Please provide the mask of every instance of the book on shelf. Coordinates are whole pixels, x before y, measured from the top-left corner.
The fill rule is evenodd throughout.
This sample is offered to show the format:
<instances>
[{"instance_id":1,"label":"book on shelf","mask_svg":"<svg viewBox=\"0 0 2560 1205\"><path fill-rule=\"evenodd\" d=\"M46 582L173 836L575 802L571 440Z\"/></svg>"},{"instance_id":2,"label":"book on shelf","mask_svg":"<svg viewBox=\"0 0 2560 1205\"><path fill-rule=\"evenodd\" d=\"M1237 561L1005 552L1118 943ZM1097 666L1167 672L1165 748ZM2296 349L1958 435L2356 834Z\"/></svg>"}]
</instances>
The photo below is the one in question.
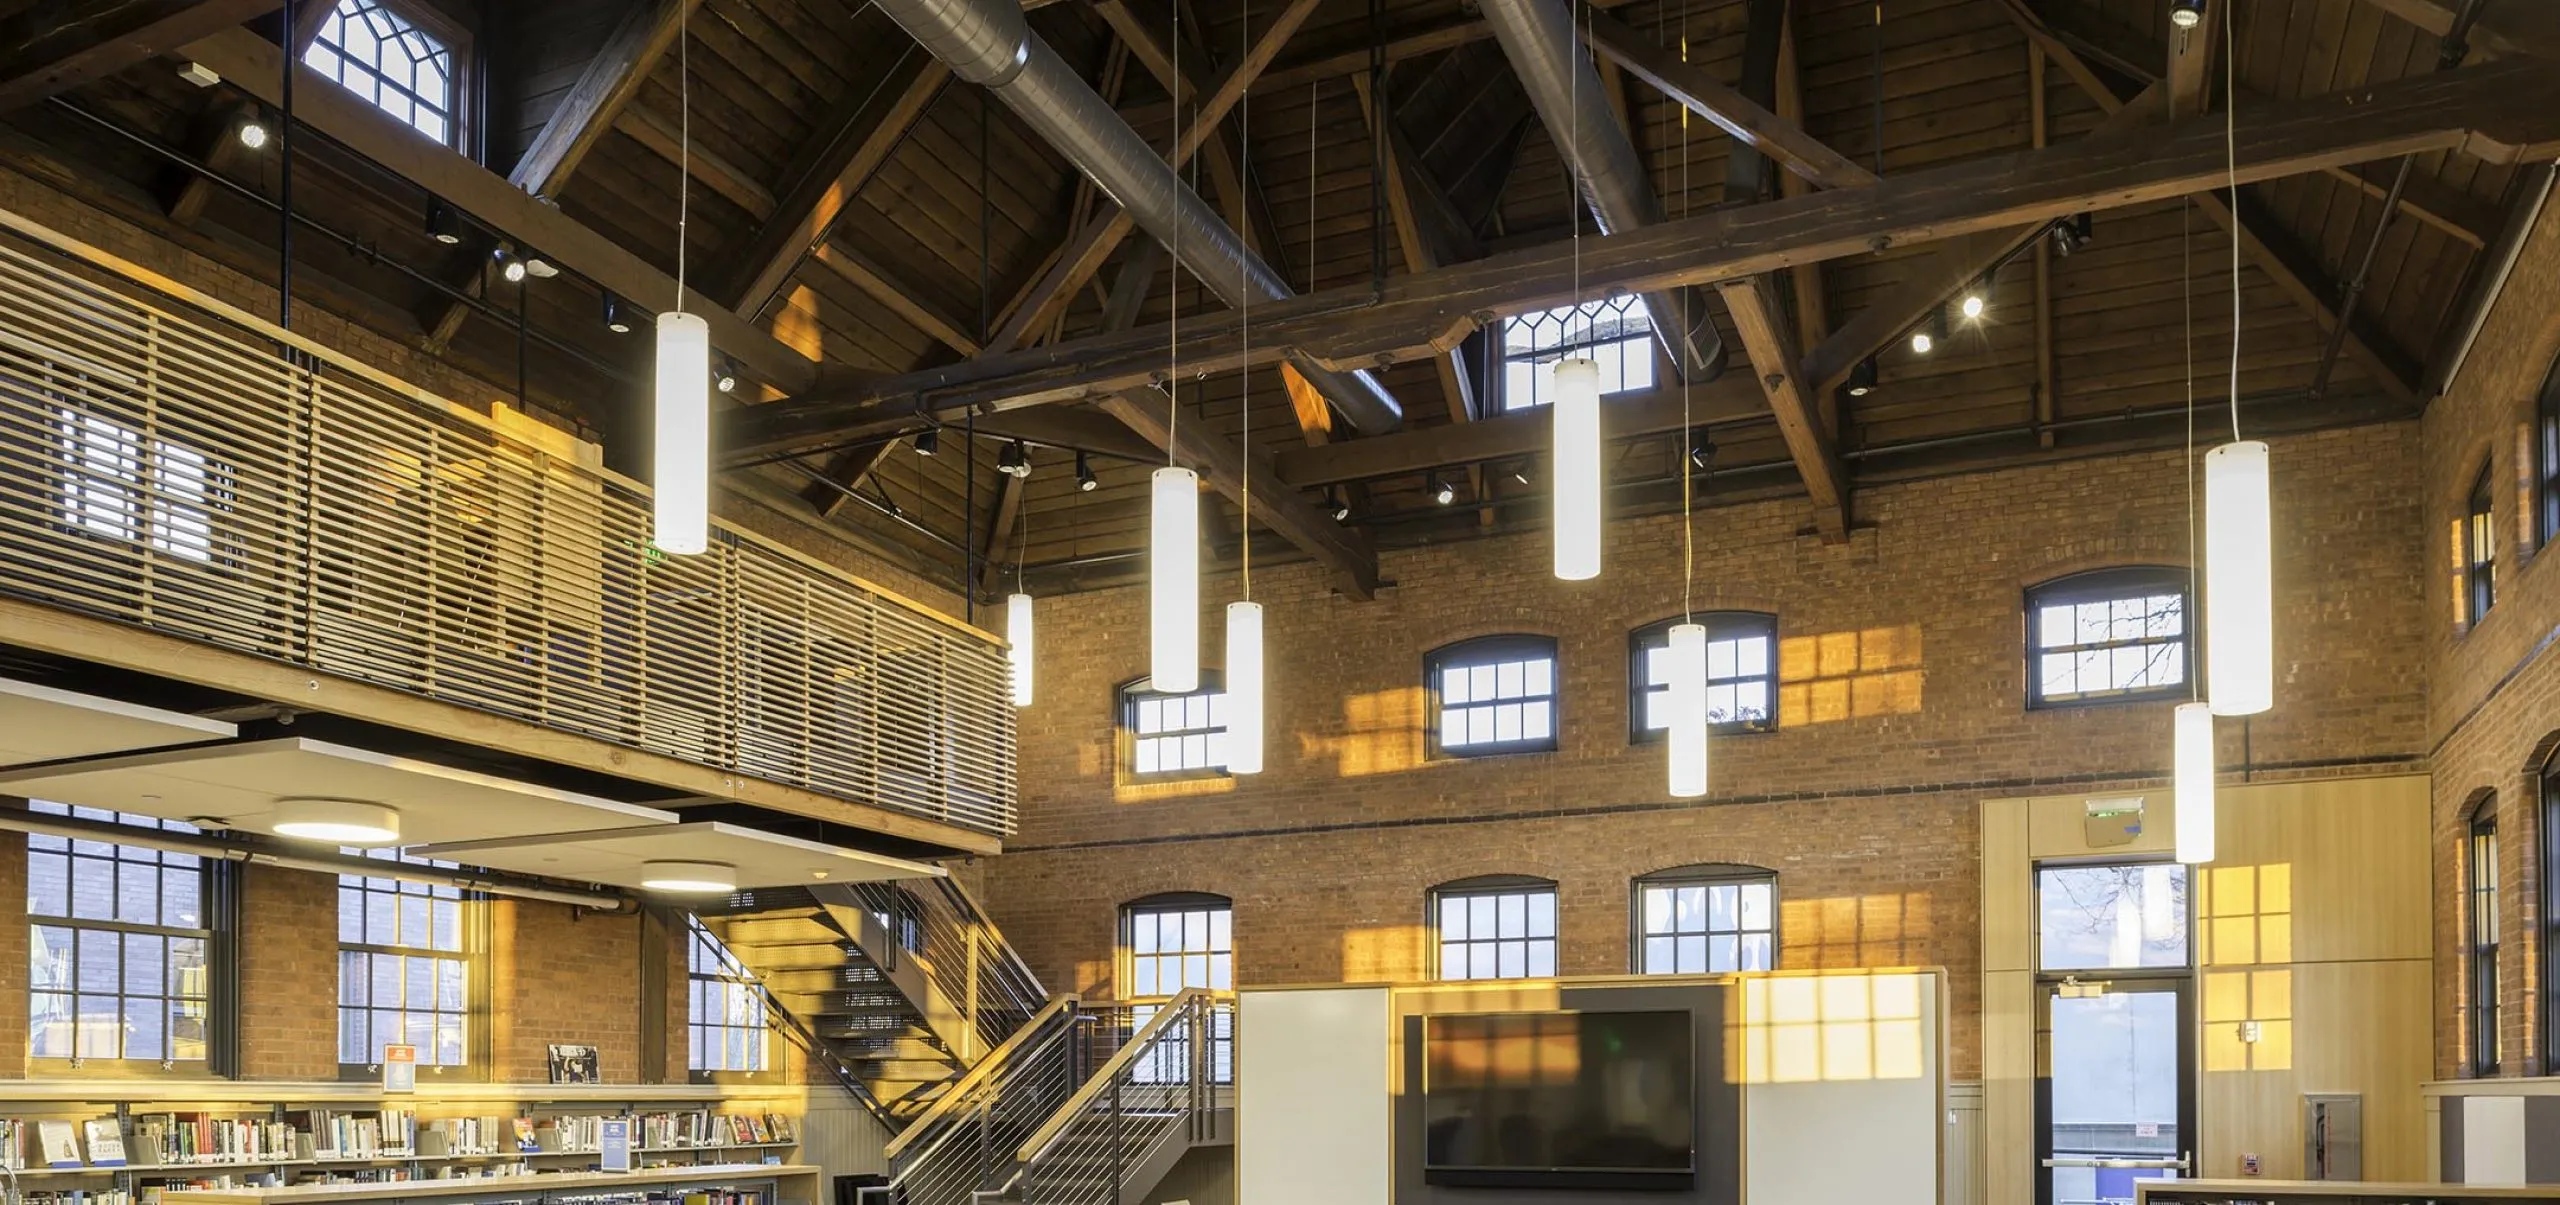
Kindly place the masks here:
<instances>
[{"instance_id":1,"label":"book on shelf","mask_svg":"<svg viewBox=\"0 0 2560 1205\"><path fill-rule=\"evenodd\" d=\"M36 1123L36 1132L42 1165L53 1168L75 1168L83 1165L77 1138L71 1123L66 1120L41 1120Z\"/></svg>"},{"instance_id":2,"label":"book on shelf","mask_svg":"<svg viewBox=\"0 0 2560 1205\"><path fill-rule=\"evenodd\" d=\"M132 1144L139 1163L172 1166L231 1163L266 1163L298 1158L303 1148L300 1134L288 1122L266 1119L219 1116L207 1113L160 1113L135 1116L132 1122Z\"/></svg>"},{"instance_id":3,"label":"book on shelf","mask_svg":"<svg viewBox=\"0 0 2560 1205\"><path fill-rule=\"evenodd\" d=\"M26 1167L25 1154L27 1135L25 1122L14 1118L0 1118L0 1170L22 1170Z\"/></svg>"},{"instance_id":4,"label":"book on shelf","mask_svg":"<svg viewBox=\"0 0 2560 1205\"><path fill-rule=\"evenodd\" d=\"M24 1205L134 1205L131 1192L119 1188L97 1189L82 1188L58 1190L31 1190L23 1192L15 1198Z\"/></svg>"},{"instance_id":5,"label":"book on shelf","mask_svg":"<svg viewBox=\"0 0 2560 1205\"><path fill-rule=\"evenodd\" d=\"M436 1118L417 1123L414 1152L421 1157L481 1156L500 1154L501 1122L497 1117Z\"/></svg>"},{"instance_id":6,"label":"book on shelf","mask_svg":"<svg viewBox=\"0 0 2560 1205\"><path fill-rule=\"evenodd\" d=\"M529 1117L516 1117L511 1121L512 1137L516 1151L527 1153L538 1152L542 1150L533 1119Z\"/></svg>"},{"instance_id":7,"label":"book on shelf","mask_svg":"<svg viewBox=\"0 0 2560 1205\"><path fill-rule=\"evenodd\" d=\"M126 1165L126 1154L119 1126L114 1118L101 1118L84 1121L83 1126L90 1161L93 1166L110 1167Z\"/></svg>"},{"instance_id":8,"label":"book on shelf","mask_svg":"<svg viewBox=\"0 0 2560 1205\"><path fill-rule=\"evenodd\" d=\"M414 1110L387 1107L371 1114L316 1108L290 1115L301 1134L301 1157L327 1160L408 1157L417 1150L418 1124Z\"/></svg>"}]
</instances>

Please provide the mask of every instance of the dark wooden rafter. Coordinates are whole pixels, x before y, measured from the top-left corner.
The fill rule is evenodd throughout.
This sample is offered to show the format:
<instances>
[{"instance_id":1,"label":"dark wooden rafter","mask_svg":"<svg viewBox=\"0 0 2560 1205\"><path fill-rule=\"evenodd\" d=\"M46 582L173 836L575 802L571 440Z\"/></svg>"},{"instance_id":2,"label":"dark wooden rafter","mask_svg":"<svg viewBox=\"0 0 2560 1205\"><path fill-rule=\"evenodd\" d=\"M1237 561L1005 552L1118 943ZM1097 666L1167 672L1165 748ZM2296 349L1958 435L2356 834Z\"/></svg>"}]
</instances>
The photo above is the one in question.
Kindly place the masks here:
<instances>
[{"instance_id":1,"label":"dark wooden rafter","mask_svg":"<svg viewBox=\"0 0 2560 1205\"><path fill-rule=\"evenodd\" d=\"M2560 8L2537 0L2514 0L2486 7L2468 37L2474 46L2503 55L2525 55L2560 61ZM2406 21L2431 34L2442 38L2451 28L2461 0L2364 0L2366 4Z\"/></svg>"},{"instance_id":2,"label":"dark wooden rafter","mask_svg":"<svg viewBox=\"0 0 2560 1205\"><path fill-rule=\"evenodd\" d=\"M1068 249L1059 255L1027 301L1000 327L991 343L1002 348L1024 345L1029 334L1050 328L1056 317L1135 229L1134 218L1115 208L1068 237ZM1256 38L1249 52L1198 103L1167 159L1178 171L1222 128L1226 117L1281 49L1313 12L1319 0L1290 0ZM1132 54L1143 61L1149 56L1132 44ZM1142 28L1136 41L1153 41Z\"/></svg>"},{"instance_id":3,"label":"dark wooden rafter","mask_svg":"<svg viewBox=\"0 0 2560 1205\"><path fill-rule=\"evenodd\" d=\"M2493 163L2512 163L2560 151L2560 106L2550 105L2547 67L2510 61L2241 110L2229 134L2220 120L2191 122L1915 171L1868 189L1845 189L1705 213L1582 244L1578 293L1573 248L1549 245L1387 281L1384 289L1337 289L1256 310L1254 361L1269 362L1285 347L1309 347L1337 366L1376 366L1443 351L1493 317L1552 307L1595 288L1649 289L1718 281L1915 242L2016 230L2068 215L2185 197L2222 185L2228 172L2244 184L2393 155L2459 149ZM1163 339L1150 336L1106 336L924 372L854 381L735 415L728 445L736 455L912 427L919 408L1004 407L1093 398L1152 381L1167 357ZM1181 360L1209 372L1234 371L1245 363L1232 314L1207 314L1184 326Z\"/></svg>"},{"instance_id":4,"label":"dark wooden rafter","mask_svg":"<svg viewBox=\"0 0 2560 1205\"><path fill-rule=\"evenodd\" d=\"M200 119L192 140L195 159L210 173L227 174L246 152L236 135L239 124L250 117L252 107L238 102L212 105ZM165 211L172 222L183 227L193 225L221 187L204 173L187 172L166 195Z\"/></svg>"},{"instance_id":5,"label":"dark wooden rafter","mask_svg":"<svg viewBox=\"0 0 2560 1205\"><path fill-rule=\"evenodd\" d=\"M536 249L553 262L629 299L674 297L675 280L625 248L450 149L430 143L400 121L303 67L297 95L298 117L320 133L459 208L521 246ZM787 394L806 393L822 378L817 363L702 294L689 291L686 308L706 318L714 345L739 361L749 373ZM280 47L244 29L233 29L187 45L184 51L267 103L275 104L284 67Z\"/></svg>"},{"instance_id":6,"label":"dark wooden rafter","mask_svg":"<svg viewBox=\"0 0 2560 1205\"><path fill-rule=\"evenodd\" d=\"M297 60L314 42L336 8L335 0L302 0L295 9L294 27L291 31L294 54Z\"/></svg>"},{"instance_id":7,"label":"dark wooden rafter","mask_svg":"<svg viewBox=\"0 0 2560 1205\"><path fill-rule=\"evenodd\" d=\"M2214 66L2217 60L2227 0L2206 0L2206 10L2195 28L2170 31L2165 69L2161 77L2167 81L2170 114L2173 119L2209 111L2215 88Z\"/></svg>"},{"instance_id":8,"label":"dark wooden rafter","mask_svg":"<svg viewBox=\"0 0 2560 1205\"><path fill-rule=\"evenodd\" d=\"M2160 46L2141 35L2108 20L2093 7L2081 5L2047 5L2035 10L2051 36L2045 40L2058 43L2076 53L2084 63L2097 65L2138 84L2146 84L2162 78ZM2411 175L2400 196L2400 212L2473 247L2483 248L2499 229L2502 215L2496 206L2473 197L2425 174ZM2376 200L2388 198L2395 172L2390 164L2326 165L2321 173ZM2243 89L2241 95L2243 109L2272 102L2269 97ZM2074 74L2074 83L2086 90L2090 79ZM2180 114L2201 111L2181 104Z\"/></svg>"},{"instance_id":9,"label":"dark wooden rafter","mask_svg":"<svg viewBox=\"0 0 2560 1205\"><path fill-rule=\"evenodd\" d=\"M722 290L733 308L749 316L761 314L781 290L802 258L823 243L843 212L907 136L951 78L948 66L915 46L875 89L840 111L830 123L831 136L812 142L785 178L792 181L737 260L735 271ZM886 108L875 110L878 97L889 96Z\"/></svg>"},{"instance_id":10,"label":"dark wooden rafter","mask_svg":"<svg viewBox=\"0 0 2560 1205\"><path fill-rule=\"evenodd\" d=\"M2052 288L2053 246L2049 240L2037 239L2032 250L2032 293L2036 370L2034 407L2040 448L2055 447L2056 435L2050 425L2056 417L2059 381L2055 339L2055 303ZM2042 48L2031 43L2026 49L2028 64L2030 130L2031 147L2041 149L2050 145L2048 60Z\"/></svg>"},{"instance_id":11,"label":"dark wooden rafter","mask_svg":"<svg viewBox=\"0 0 2560 1205\"><path fill-rule=\"evenodd\" d=\"M1789 268L1797 327L1797 347L1816 347L1830 331L1827 291L1821 264L1802 264ZM1774 111L1781 121L1800 129L1804 119L1802 82L1796 46L1794 4L1788 5L1782 30ZM1778 178L1780 197L1800 197L1812 191L1813 182L1795 171L1782 171ZM1835 393L1817 390L1816 405L1824 412L1826 424L1837 431Z\"/></svg>"},{"instance_id":12,"label":"dark wooden rafter","mask_svg":"<svg viewBox=\"0 0 2560 1205\"><path fill-rule=\"evenodd\" d=\"M1350 77L1367 129L1385 139L1385 202L1399 252L1407 272L1423 272L1442 266L1443 262L1426 227L1419 194L1433 187L1427 166L1413 153L1398 121L1374 90L1369 74ZM1466 423L1475 416L1474 396L1462 349L1453 348L1431 358L1450 423ZM1329 442L1322 430L1331 412L1317 399L1298 399L1300 383L1293 370L1285 369L1308 445L1317 446ZM1481 503L1487 500L1486 475L1480 462L1465 465L1469 497ZM1498 516L1491 506L1479 506L1479 525L1490 527ZM1365 509L1366 498L1353 497L1354 509Z\"/></svg>"},{"instance_id":13,"label":"dark wooden rafter","mask_svg":"<svg viewBox=\"0 0 2560 1205\"><path fill-rule=\"evenodd\" d=\"M0 23L0 112L6 112L103 79L192 42L278 10L283 0L94 0L86 4L41 3L25 6Z\"/></svg>"},{"instance_id":14,"label":"dark wooden rafter","mask_svg":"<svg viewBox=\"0 0 2560 1205\"><path fill-rule=\"evenodd\" d=\"M2201 192L2190 198L2198 210L2239 244L2244 256L2305 312L2324 333L2343 323L2346 331L2341 347L2384 395L2401 404L2416 404L2420 366L2354 314L2340 314L2336 307L2337 291L2309 255L2300 252L2270 218L2230 193ZM2116 119L2131 106L2070 48L2053 35L2023 0L2000 0L2012 18L2092 100ZM2155 92L2175 86L2173 80L2152 85Z\"/></svg>"},{"instance_id":15,"label":"dark wooden rafter","mask_svg":"<svg viewBox=\"0 0 2560 1205\"><path fill-rule=\"evenodd\" d=\"M1472 463L1484 463L1543 454L1552 447L1552 418L1541 410L1489 416L1471 424L1422 427L1319 447L1283 450L1273 458L1279 483L1298 490L1410 475ZM1607 438L1624 441L1675 434L1685 429L1768 421L1770 408L1759 384L1730 372L1716 381L1689 386L1686 397L1677 384L1609 399Z\"/></svg>"},{"instance_id":16,"label":"dark wooden rafter","mask_svg":"<svg viewBox=\"0 0 2560 1205\"><path fill-rule=\"evenodd\" d=\"M1849 483L1837 450L1836 433L1828 427L1795 367L1793 344L1767 275L1719 282L1718 288L1740 339L1751 356L1755 374L1814 507L1816 532L1828 543L1846 538L1850 507Z\"/></svg>"}]
</instances>

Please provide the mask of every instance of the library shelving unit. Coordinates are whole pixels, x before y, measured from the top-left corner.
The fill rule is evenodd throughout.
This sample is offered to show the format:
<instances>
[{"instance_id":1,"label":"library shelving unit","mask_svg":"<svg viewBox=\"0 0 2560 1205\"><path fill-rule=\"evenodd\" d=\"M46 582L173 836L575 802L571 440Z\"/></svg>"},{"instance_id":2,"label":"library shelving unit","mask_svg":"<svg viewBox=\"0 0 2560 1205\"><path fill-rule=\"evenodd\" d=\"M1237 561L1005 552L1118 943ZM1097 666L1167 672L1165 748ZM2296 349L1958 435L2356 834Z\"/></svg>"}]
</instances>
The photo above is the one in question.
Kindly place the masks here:
<instances>
[{"instance_id":1,"label":"library shelving unit","mask_svg":"<svg viewBox=\"0 0 2560 1205\"><path fill-rule=\"evenodd\" d=\"M387 1094L369 1084L127 1081L13 1083L0 1110L0 1186L9 1205L147 1205L160 1200L211 1201L210 1194L346 1189L353 1195L308 1200L365 1200L367 1193L404 1196L425 1185L455 1185L507 1198L499 1183L539 1184L550 1201L563 1176L596 1173L629 1186L648 1176L696 1177L705 1192L629 1199L669 1205L823 1205L815 1190L794 1192L801 1112L798 1094L710 1086L422 1084L417 1094ZM608 1118L630 1118L634 1172L596 1172L601 1124ZM763 1192L725 1197L704 1180L739 1179L748 1171L762 1177ZM625 1198L607 1184L590 1205L614 1205Z\"/></svg>"},{"instance_id":2,"label":"library shelving unit","mask_svg":"<svg viewBox=\"0 0 2560 1205\"><path fill-rule=\"evenodd\" d=\"M538 1200L549 1205L819 1205L820 1168L797 1164L705 1164L614 1173L593 1171L520 1174L482 1178L355 1184L314 1184L277 1187L191 1190L170 1196L191 1205L390 1205L403 1202L435 1202L441 1205L501 1205Z\"/></svg>"}]
</instances>

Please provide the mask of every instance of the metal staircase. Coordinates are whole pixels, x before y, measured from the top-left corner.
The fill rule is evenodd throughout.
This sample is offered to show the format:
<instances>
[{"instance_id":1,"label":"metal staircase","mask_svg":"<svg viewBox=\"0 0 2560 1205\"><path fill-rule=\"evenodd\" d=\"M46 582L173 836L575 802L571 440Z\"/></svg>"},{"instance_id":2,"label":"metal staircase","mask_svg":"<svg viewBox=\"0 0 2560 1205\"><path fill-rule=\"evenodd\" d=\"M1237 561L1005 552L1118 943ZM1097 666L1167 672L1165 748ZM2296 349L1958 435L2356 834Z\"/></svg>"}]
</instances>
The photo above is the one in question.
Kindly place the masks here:
<instances>
[{"instance_id":1,"label":"metal staircase","mask_svg":"<svg viewBox=\"0 0 2560 1205\"><path fill-rule=\"evenodd\" d=\"M968 1070L1002 1045L1044 1008L1047 992L959 883L941 879L893 883L828 884L744 891L696 914L745 969L762 982L770 1001L860 1085L886 1123L898 1128L920 1116Z\"/></svg>"}]
</instances>

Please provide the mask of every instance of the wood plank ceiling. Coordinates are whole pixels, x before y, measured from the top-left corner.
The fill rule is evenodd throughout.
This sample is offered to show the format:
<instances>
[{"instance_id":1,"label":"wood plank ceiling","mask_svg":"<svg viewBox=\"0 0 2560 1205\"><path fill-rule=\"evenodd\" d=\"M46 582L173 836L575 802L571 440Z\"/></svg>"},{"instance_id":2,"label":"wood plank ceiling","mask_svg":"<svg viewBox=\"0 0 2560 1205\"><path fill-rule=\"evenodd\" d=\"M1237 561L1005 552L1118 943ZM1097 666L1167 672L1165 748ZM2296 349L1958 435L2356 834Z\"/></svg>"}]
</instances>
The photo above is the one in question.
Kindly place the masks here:
<instances>
[{"instance_id":1,"label":"wood plank ceiling","mask_svg":"<svg viewBox=\"0 0 2560 1205\"><path fill-rule=\"evenodd\" d=\"M662 272L674 272L682 80L691 83L690 281L811 360L845 374L893 374L960 362L993 345L1057 342L1224 308L1138 234L1088 272L1061 269L1106 203L1068 162L978 89L955 83L876 7L831 0L435 0L434 26L470 43L464 152ZM1914 245L1797 268L1756 289L1754 340L1808 352L1859 320L1889 339L1864 395L1807 397L1846 487L1904 476L2171 441L2192 372L2207 399L2224 394L2238 230L2242 394L2269 420L2300 427L2411 413L2515 192L2515 169L2441 151L2417 160L2320 393L2332 315L2374 238L2394 163L2365 164L2243 187L2238 204L2154 202L2096 214L2085 246L2026 239L1987 282L1987 313L1923 356L1899 338L1914 289L1980 248ZM1101 0L1040 7L1031 22L1155 146L1174 142L1173 59L1196 105L1284 14L1305 19L1183 172L1298 292L1355 286L1585 234L1563 159L1472 7L1459 0ZM1636 0L1605 5L1616 36L1648 39L1717 89L1744 78L1755 13L1789 10L1769 107L1854 172L1895 176L2086 137L2152 84L2220 105L2223 62L2170 28L2163 0ZM844 530L941 580L999 594L1020 574L1043 593L1134 579L1153 447L1123 423L1080 404L985 416L977 442L946 428L937 455L878 441L742 470ZM298 160L294 204L340 237L296 236L296 294L319 307L432 348L501 395L521 389L602 437L614 461L644 474L646 334L605 331L595 287L567 277L514 288L489 277L498 233L474 226L456 247L426 237L424 189L314 138ZM0 137L18 169L260 276L275 272L277 162L227 150L243 95L181 82L167 60L133 66L6 115ZM2450 0L2256 0L2235 10L2239 109L2435 71ZM1391 547L1543 525L1536 447L1490 430L1461 461L1341 476L1354 536ZM1734 155L1736 140L1603 55L1603 87L1673 219L1812 186ZM1348 427L1296 406L1277 368L1180 382L1183 421L1234 439L1249 401L1253 450L1293 463L1356 452ZM1802 495L1804 447L1762 406L1700 405L1713 417L1709 500ZM1380 373L1416 431L1495 416L1482 337L1452 358L1399 363ZM1656 416L1614 463L1622 512L1670 505L1687 451L1671 392L1628 412ZM2472 62L2538 51L2544 29L2491 20L2473 39ZM1000 433L1035 439L1027 480L997 471ZM1219 499L1208 529L1225 558L1245 524ZM1716 303L1733 371L1748 376L1744 339ZM1291 542L1254 523L1256 554L1291 560ZM211 163L230 184L193 183L172 156ZM1072 448L1090 449L1095 488L1079 489ZM2109 128L2153 122L2151 94ZM1061 304L1036 304L1059 275L1077 278Z\"/></svg>"}]
</instances>

